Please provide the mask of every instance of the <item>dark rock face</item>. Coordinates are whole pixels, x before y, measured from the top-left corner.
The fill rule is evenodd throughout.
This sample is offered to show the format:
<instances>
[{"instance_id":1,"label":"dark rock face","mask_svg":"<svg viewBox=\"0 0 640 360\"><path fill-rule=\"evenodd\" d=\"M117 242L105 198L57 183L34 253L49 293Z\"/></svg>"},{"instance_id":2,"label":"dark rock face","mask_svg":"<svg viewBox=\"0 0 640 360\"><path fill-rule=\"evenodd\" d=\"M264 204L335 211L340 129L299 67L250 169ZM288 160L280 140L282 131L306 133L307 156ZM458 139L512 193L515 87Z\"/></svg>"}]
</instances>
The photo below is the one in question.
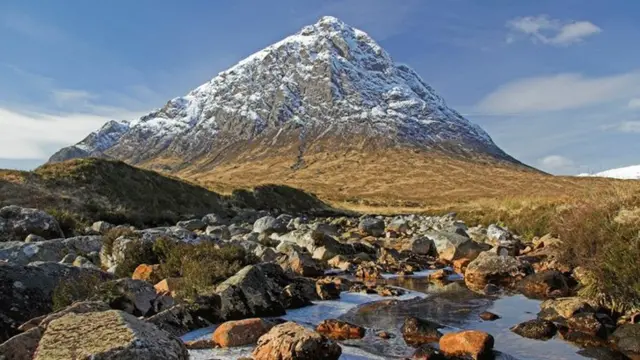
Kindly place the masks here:
<instances>
[{"instance_id":1,"label":"dark rock face","mask_svg":"<svg viewBox=\"0 0 640 360\"><path fill-rule=\"evenodd\" d=\"M24 208L17 206L7 206L0 209L0 241L23 241L27 236L32 234L42 237L46 239L63 238L64 235L57 220L52 216L41 210L35 209Z\"/></svg>"},{"instance_id":2,"label":"dark rock face","mask_svg":"<svg viewBox=\"0 0 640 360\"><path fill-rule=\"evenodd\" d=\"M55 263L36 263L25 266L16 265L0 262L0 341L3 341L18 333L17 328L23 323L33 318L51 313L53 309L53 292L62 283L79 283L88 277L105 281L110 280L110 275L97 270L76 267Z\"/></svg>"},{"instance_id":3,"label":"dark rock face","mask_svg":"<svg viewBox=\"0 0 640 360\"><path fill-rule=\"evenodd\" d=\"M552 338L556 334L557 330L556 326L552 322L544 320L535 319L533 320L527 321L517 325L512 328L511 327L511 331L523 337L532 339L545 340Z\"/></svg>"},{"instance_id":4,"label":"dark rock face","mask_svg":"<svg viewBox=\"0 0 640 360\"><path fill-rule=\"evenodd\" d=\"M412 346L417 347L421 345L436 342L442 337L442 333L438 329L443 327L442 325L426 320L413 317L408 317L405 321L401 329L403 337L406 343Z\"/></svg>"}]
</instances>

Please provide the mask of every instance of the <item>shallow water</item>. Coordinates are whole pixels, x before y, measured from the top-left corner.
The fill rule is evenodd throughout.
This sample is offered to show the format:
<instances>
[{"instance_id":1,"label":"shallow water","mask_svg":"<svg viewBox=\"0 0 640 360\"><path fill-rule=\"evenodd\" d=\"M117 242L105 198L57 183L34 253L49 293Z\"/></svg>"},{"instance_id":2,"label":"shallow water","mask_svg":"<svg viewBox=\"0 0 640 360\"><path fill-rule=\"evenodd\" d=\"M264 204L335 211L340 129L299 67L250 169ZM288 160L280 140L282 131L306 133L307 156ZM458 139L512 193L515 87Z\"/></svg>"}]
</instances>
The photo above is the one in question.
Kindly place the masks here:
<instances>
[{"instance_id":1,"label":"shallow water","mask_svg":"<svg viewBox=\"0 0 640 360\"><path fill-rule=\"evenodd\" d=\"M407 277L386 275L380 283L404 288L410 290L407 294L399 297L383 297L376 295L342 292L340 300L315 302L313 306L288 311L282 318L312 328L324 319L339 318L370 328L364 339L341 342L343 350L342 360L378 359L401 358L409 356L413 353L413 349L407 346L402 338L400 329L406 316L415 316L435 321L447 326L441 331L448 332L463 329L476 329L486 331L495 337L495 348L503 354L498 358L509 359L535 360L542 359L585 359L576 353L580 348L558 339L543 341L527 339L512 333L509 328L521 322L535 318L538 311L540 301L528 299L521 295L494 297L479 295L470 291L459 281L448 283L431 283L426 276L432 271L426 271ZM191 359L199 360L212 359L236 359L240 357L250 356L253 346L239 348L203 350L190 350ZM184 336L184 341L210 337L215 327L195 331ZM482 320L477 316L483 311L490 311L502 317L492 322ZM384 330L395 336L389 340L380 339L375 334L378 330ZM455 276L449 280L458 280ZM394 299L397 301L381 301Z\"/></svg>"}]
</instances>

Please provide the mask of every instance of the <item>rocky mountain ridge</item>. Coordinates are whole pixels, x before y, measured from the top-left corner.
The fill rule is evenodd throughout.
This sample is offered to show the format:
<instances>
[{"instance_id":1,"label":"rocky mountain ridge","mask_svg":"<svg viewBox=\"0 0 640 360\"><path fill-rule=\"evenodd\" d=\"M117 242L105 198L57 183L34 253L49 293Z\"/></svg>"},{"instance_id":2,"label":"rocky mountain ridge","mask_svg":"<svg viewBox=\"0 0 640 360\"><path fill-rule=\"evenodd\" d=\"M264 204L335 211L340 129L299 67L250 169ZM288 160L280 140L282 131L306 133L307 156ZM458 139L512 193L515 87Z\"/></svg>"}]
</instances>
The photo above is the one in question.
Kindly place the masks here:
<instances>
[{"instance_id":1,"label":"rocky mountain ridge","mask_svg":"<svg viewBox=\"0 0 640 360\"><path fill-rule=\"evenodd\" d=\"M305 27L299 32L252 55L184 96L169 101L165 106L131 122L112 121L76 145L62 149L51 157L52 163L77 157L96 156L112 157L136 164L160 162L178 166L203 159L228 159L244 151L247 145L260 147L267 156L277 147L288 146L299 160L308 152L313 151L311 144L328 139L341 139L336 144L345 144L344 138L363 137L380 146L398 146L442 151L470 156L479 155L514 163L518 163L496 146L486 132L446 105L445 101L408 66L397 64L369 35L332 17L323 17L315 24Z\"/></svg>"}]
</instances>

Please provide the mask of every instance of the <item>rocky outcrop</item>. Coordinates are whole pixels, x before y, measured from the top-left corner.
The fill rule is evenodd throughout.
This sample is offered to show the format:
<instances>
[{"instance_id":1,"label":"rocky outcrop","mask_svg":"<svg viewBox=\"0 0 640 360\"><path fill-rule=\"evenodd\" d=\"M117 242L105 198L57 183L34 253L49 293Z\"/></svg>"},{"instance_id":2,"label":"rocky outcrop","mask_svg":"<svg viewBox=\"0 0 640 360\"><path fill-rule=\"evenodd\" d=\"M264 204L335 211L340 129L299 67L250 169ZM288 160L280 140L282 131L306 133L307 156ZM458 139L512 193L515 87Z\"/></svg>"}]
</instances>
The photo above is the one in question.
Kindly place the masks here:
<instances>
[{"instance_id":1,"label":"rocky outcrop","mask_svg":"<svg viewBox=\"0 0 640 360\"><path fill-rule=\"evenodd\" d=\"M275 326L266 334L261 337L252 355L254 360L271 360L275 359L284 360L337 360L340 356L342 351L339 345L322 335L307 329L293 322L289 322Z\"/></svg>"},{"instance_id":2,"label":"rocky outcrop","mask_svg":"<svg viewBox=\"0 0 640 360\"><path fill-rule=\"evenodd\" d=\"M31 234L43 237L45 239L63 238L64 235L57 220L49 214L41 210L21 207L13 205L0 208L0 242L5 241L22 241Z\"/></svg>"},{"instance_id":3,"label":"rocky outcrop","mask_svg":"<svg viewBox=\"0 0 640 360\"><path fill-rule=\"evenodd\" d=\"M28 242L18 242L14 241L8 242L0 242L0 260L5 260L15 264L24 265L33 262L41 261L44 262L60 262L66 255L75 258L75 255L96 253L100 251L102 247L102 236L82 236L64 239L57 239L44 241Z\"/></svg>"},{"instance_id":4,"label":"rocky outcrop","mask_svg":"<svg viewBox=\"0 0 640 360\"><path fill-rule=\"evenodd\" d=\"M87 359L130 359L145 360L166 359L189 360L188 352L182 341L148 323L144 322L125 312L111 310L111 311L82 314L69 314L51 322L44 333L36 351L34 360L65 360L74 358Z\"/></svg>"}]
</instances>

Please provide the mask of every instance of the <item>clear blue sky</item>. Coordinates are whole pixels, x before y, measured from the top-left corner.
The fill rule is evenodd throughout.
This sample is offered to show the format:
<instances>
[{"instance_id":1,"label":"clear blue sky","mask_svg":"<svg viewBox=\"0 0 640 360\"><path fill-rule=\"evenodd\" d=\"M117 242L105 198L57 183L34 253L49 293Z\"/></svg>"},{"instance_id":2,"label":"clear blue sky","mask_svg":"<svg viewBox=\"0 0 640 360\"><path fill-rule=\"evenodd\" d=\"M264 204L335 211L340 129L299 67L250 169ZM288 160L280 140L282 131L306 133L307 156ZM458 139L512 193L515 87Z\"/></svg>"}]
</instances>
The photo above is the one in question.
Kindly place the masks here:
<instances>
[{"instance_id":1,"label":"clear blue sky","mask_svg":"<svg viewBox=\"0 0 640 360\"><path fill-rule=\"evenodd\" d=\"M314 22L323 15L333 15L373 36L395 59L416 69L452 106L486 129L498 144L514 156L530 164L555 173L566 175L640 163L640 2L624 0L589 1L435 0L349 0L207 1L121 0L99 1L3 0L0 4L0 167L30 168L42 162L58 148L76 142L110 118L134 118L199 85L246 56Z\"/></svg>"}]
</instances>

